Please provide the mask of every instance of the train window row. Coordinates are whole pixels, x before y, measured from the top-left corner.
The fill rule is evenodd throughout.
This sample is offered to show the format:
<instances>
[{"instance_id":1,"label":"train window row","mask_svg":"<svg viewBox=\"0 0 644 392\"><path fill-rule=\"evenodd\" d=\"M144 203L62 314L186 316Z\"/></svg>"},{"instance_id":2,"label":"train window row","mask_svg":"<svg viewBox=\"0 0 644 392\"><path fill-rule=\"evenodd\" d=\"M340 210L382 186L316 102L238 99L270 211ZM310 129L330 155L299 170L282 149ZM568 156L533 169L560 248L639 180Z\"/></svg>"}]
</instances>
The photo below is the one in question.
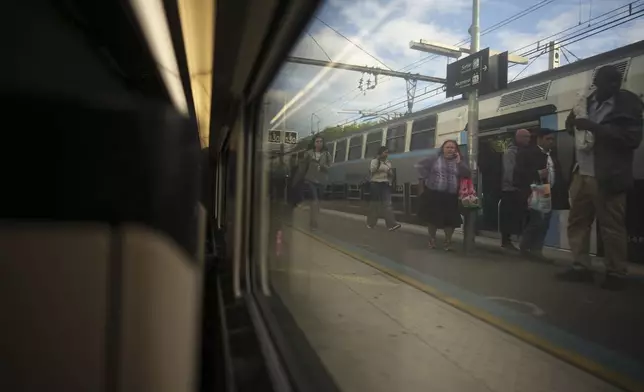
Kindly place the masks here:
<instances>
[{"instance_id":1,"label":"train window row","mask_svg":"<svg viewBox=\"0 0 644 392\"><path fill-rule=\"evenodd\" d=\"M381 146L387 146L391 154L417 150L434 148L435 144L436 128L436 115L413 121L411 127L411 132L408 136L408 124L404 123L396 125L384 130L367 131L367 133L360 133L345 139L335 141L327 142L326 147L333 158L334 163L364 159L373 157ZM298 158L303 158L304 152L297 153ZM407 142L409 136L409 148L407 151Z\"/></svg>"}]
</instances>

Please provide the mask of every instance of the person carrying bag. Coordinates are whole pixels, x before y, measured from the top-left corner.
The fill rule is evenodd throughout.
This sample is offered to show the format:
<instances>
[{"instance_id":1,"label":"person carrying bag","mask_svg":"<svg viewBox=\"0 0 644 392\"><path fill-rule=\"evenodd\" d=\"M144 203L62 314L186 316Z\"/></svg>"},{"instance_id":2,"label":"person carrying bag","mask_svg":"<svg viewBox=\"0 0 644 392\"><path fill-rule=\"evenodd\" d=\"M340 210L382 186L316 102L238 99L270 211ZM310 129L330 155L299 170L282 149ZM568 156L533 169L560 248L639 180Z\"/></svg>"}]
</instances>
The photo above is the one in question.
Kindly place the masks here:
<instances>
[{"instance_id":1,"label":"person carrying bag","mask_svg":"<svg viewBox=\"0 0 644 392\"><path fill-rule=\"evenodd\" d=\"M391 196L391 184L394 179L394 174L391 161L387 160L388 154L388 149L383 145L378 151L378 153L370 163L370 179L369 183L370 195L369 209L367 217L367 227L371 229L375 227L380 215L382 214L389 232L399 229L401 225L397 223L392 209Z\"/></svg>"}]
</instances>

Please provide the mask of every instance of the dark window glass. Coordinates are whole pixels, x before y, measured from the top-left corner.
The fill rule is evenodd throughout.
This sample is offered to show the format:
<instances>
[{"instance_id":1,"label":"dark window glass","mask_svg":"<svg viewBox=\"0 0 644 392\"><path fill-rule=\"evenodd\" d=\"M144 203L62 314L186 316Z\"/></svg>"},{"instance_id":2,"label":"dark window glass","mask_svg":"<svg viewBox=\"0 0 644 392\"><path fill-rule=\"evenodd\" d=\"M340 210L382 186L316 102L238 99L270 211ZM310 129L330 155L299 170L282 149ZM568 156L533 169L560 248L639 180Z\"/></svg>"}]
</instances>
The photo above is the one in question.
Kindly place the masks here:
<instances>
[{"instance_id":1,"label":"dark window glass","mask_svg":"<svg viewBox=\"0 0 644 392\"><path fill-rule=\"evenodd\" d=\"M390 154L399 153L404 152L405 144L405 137L406 125L404 123L397 126L389 128L387 131L387 141L386 145L388 149Z\"/></svg>"},{"instance_id":2,"label":"dark window glass","mask_svg":"<svg viewBox=\"0 0 644 392\"><path fill-rule=\"evenodd\" d=\"M345 139L346 140L339 141L336 143L336 147L335 156L334 162L343 162L345 161L345 157L347 145L347 140Z\"/></svg>"},{"instance_id":3,"label":"dark window glass","mask_svg":"<svg viewBox=\"0 0 644 392\"><path fill-rule=\"evenodd\" d=\"M364 136L360 135L359 136L355 136L350 139L350 143L348 160L356 160L361 158L362 156L362 143L363 137Z\"/></svg>"},{"instance_id":4,"label":"dark window glass","mask_svg":"<svg viewBox=\"0 0 644 392\"><path fill-rule=\"evenodd\" d=\"M415 120L412 126L412 132L410 144L410 150L414 150L427 149L435 147L435 138L436 116L431 116L426 118Z\"/></svg>"},{"instance_id":5,"label":"dark window glass","mask_svg":"<svg viewBox=\"0 0 644 392\"><path fill-rule=\"evenodd\" d=\"M326 147L328 152L333 156L333 154L334 142L328 142L330 143L326 143Z\"/></svg>"},{"instance_id":6,"label":"dark window glass","mask_svg":"<svg viewBox=\"0 0 644 392\"><path fill-rule=\"evenodd\" d=\"M365 154L365 158L372 158L376 155L378 150L382 145L382 131L378 131L376 132L372 132L367 135L367 141Z\"/></svg>"}]
</instances>

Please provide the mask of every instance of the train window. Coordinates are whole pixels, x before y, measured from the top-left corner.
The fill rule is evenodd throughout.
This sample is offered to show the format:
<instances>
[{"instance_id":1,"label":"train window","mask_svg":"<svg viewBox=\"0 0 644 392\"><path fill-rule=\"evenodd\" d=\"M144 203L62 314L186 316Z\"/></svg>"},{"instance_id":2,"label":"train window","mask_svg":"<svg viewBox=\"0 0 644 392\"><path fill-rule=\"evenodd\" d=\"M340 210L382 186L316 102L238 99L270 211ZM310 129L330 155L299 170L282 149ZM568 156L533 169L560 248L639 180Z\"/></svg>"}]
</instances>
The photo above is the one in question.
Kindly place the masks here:
<instances>
[{"instance_id":1,"label":"train window","mask_svg":"<svg viewBox=\"0 0 644 392\"><path fill-rule=\"evenodd\" d=\"M327 145L326 146L327 150L332 157L334 157L334 142L329 142L325 144Z\"/></svg>"},{"instance_id":2,"label":"train window","mask_svg":"<svg viewBox=\"0 0 644 392\"><path fill-rule=\"evenodd\" d=\"M415 150L433 148L435 145L435 140L436 116L431 116L431 117L414 121L412 128L412 132L410 144L410 150Z\"/></svg>"},{"instance_id":3,"label":"train window","mask_svg":"<svg viewBox=\"0 0 644 392\"><path fill-rule=\"evenodd\" d=\"M350 127L351 116L337 112L339 98L355 89L356 73L346 69L330 69L326 60L382 67L329 28L327 24L360 43L390 67L414 74L434 73L404 69L404 61L417 62L418 54L410 53L402 63L399 56L408 41L395 38L400 50L393 50L390 41L405 20L388 25L404 5L414 3L413 16L407 12L405 18L436 17L442 11L423 7L431 2L329 1L310 25L257 105L268 111L261 139L272 154L255 154L250 170L263 170L255 161L266 161L280 149L268 142L269 120L283 118L295 130L311 129L311 112L320 116L320 134L326 138L329 156L317 150L318 161L303 160L305 140L289 153L294 175L273 175L270 186L254 175L253 197L265 198L252 205L265 211L250 211L253 246L249 264L254 296L262 299L261 314L275 314L275 345L291 345L293 350L278 357L306 364L318 363L342 391L465 391L572 390L586 391L643 390L644 380L644 318L641 311L644 288L641 277L624 279L627 290L612 292L600 288L604 267L601 258L591 258L597 274L584 283L565 282L560 277L573 262L567 232L568 211L564 210L574 156L574 137L559 131L554 155L563 173L554 173L550 211L529 211L527 196L538 173L526 169L527 182L520 191L503 171L503 159L516 128L539 128L541 113L554 114L550 107L497 112L502 93L480 97L481 121L495 125L481 128L477 160L477 186L482 195L478 209L465 208L459 197L465 166L469 164L466 146L461 146L461 161L428 150L444 140L454 138L467 118L467 101L456 99L427 109L426 113ZM570 111L594 67L612 60L588 57L577 65L536 73L545 64L534 62L528 81L510 84L504 94L520 92L532 100L548 92L561 113ZM355 107L386 107L391 93L406 97L405 83L385 83L380 74L377 87L354 102ZM642 69L644 41L611 55L617 60L633 55L631 75ZM547 163L537 146L517 150L526 166ZM463 252L465 215L474 219L475 252ZM469 26L470 11L459 20L456 7L446 7L453 26ZM389 163L372 159L383 144L390 150ZM587 237L593 254L598 250L602 238L593 233ZM611 377L615 380L638 380L619 389L604 382ZM445 59L435 62L436 76L444 77ZM643 80L633 77L628 83L640 93ZM382 119L403 104L375 113ZM480 13L491 27L494 12ZM630 232L640 250L641 232ZM235 180L234 161L225 182ZM644 277L644 269L632 263L628 266ZM437 127L437 117L445 115L445 127ZM512 78L524 68L511 68ZM335 158L326 166L321 156ZM535 95L523 93L531 85ZM553 14L544 10L544 21Z\"/></svg>"},{"instance_id":4,"label":"train window","mask_svg":"<svg viewBox=\"0 0 644 392\"><path fill-rule=\"evenodd\" d=\"M382 146L382 131L371 132L371 133L367 134L367 138L365 156L366 158L370 158L374 157L377 153L378 149Z\"/></svg>"},{"instance_id":5,"label":"train window","mask_svg":"<svg viewBox=\"0 0 644 392\"><path fill-rule=\"evenodd\" d=\"M335 153L334 162L343 162L347 159L346 158L347 140L346 139L339 141L336 144L336 148Z\"/></svg>"},{"instance_id":6,"label":"train window","mask_svg":"<svg viewBox=\"0 0 644 392\"><path fill-rule=\"evenodd\" d=\"M362 157L362 146L363 136L361 135L356 135L358 136L354 136L350 139L349 148L348 160L354 160L361 159Z\"/></svg>"},{"instance_id":7,"label":"train window","mask_svg":"<svg viewBox=\"0 0 644 392\"><path fill-rule=\"evenodd\" d=\"M404 123L399 125L392 127L387 130L387 138L386 145L389 150L390 155L391 154L404 152L405 146L406 123Z\"/></svg>"}]
</instances>

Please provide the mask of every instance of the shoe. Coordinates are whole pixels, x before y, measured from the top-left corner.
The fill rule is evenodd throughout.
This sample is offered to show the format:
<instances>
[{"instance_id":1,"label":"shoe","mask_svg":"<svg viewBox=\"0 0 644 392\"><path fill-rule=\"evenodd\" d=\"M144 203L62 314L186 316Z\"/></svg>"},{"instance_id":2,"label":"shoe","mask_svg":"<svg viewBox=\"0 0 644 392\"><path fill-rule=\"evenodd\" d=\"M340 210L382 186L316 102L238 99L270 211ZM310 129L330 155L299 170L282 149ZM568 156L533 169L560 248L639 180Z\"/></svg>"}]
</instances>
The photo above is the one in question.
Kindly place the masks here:
<instances>
[{"instance_id":1,"label":"shoe","mask_svg":"<svg viewBox=\"0 0 644 392\"><path fill-rule=\"evenodd\" d=\"M366 227L369 229L374 229L375 227L375 225L372 225L366 224Z\"/></svg>"},{"instance_id":2,"label":"shoe","mask_svg":"<svg viewBox=\"0 0 644 392\"><path fill-rule=\"evenodd\" d=\"M600 287L605 290L618 291L623 290L626 286L626 279L624 279L625 275L621 273L606 272L600 281Z\"/></svg>"},{"instance_id":3,"label":"shoe","mask_svg":"<svg viewBox=\"0 0 644 392\"><path fill-rule=\"evenodd\" d=\"M577 282L579 283L594 282L593 272L588 269L584 267L579 268L575 268L573 264L573 267L563 272L556 275L557 280L568 282Z\"/></svg>"},{"instance_id":4,"label":"shoe","mask_svg":"<svg viewBox=\"0 0 644 392\"><path fill-rule=\"evenodd\" d=\"M429 249L434 249L436 248L435 239L436 238L430 238L428 241L428 245Z\"/></svg>"},{"instance_id":5,"label":"shoe","mask_svg":"<svg viewBox=\"0 0 644 392\"><path fill-rule=\"evenodd\" d=\"M451 241L447 241L447 239L444 243L444 247L443 245L445 251L449 251L453 250L451 248Z\"/></svg>"},{"instance_id":6,"label":"shoe","mask_svg":"<svg viewBox=\"0 0 644 392\"><path fill-rule=\"evenodd\" d=\"M399 229L400 227L401 229L401 224L397 224L392 227L388 229L391 233L392 232Z\"/></svg>"},{"instance_id":7,"label":"shoe","mask_svg":"<svg viewBox=\"0 0 644 392\"><path fill-rule=\"evenodd\" d=\"M529 253L528 257L531 261L543 263L548 264L554 264L553 260L550 259L544 256L543 254L539 253L531 253L533 252Z\"/></svg>"},{"instance_id":8,"label":"shoe","mask_svg":"<svg viewBox=\"0 0 644 392\"><path fill-rule=\"evenodd\" d=\"M515 252L518 252L519 250L512 242L508 242L506 243L502 243L501 248L507 250Z\"/></svg>"}]
</instances>

